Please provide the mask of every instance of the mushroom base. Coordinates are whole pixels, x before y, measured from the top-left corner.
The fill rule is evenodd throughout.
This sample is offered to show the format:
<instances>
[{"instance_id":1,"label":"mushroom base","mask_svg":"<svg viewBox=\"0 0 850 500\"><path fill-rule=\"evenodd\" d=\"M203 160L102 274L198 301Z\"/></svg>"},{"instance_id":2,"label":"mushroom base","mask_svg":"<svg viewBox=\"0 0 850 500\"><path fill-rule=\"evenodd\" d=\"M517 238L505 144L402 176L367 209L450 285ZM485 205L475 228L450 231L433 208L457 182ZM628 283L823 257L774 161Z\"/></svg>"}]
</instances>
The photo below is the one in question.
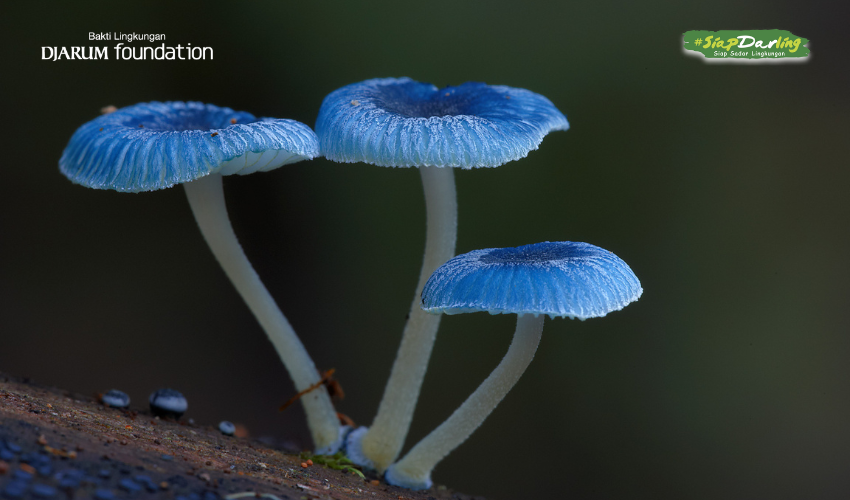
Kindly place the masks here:
<instances>
[{"instance_id":1,"label":"mushroom base","mask_svg":"<svg viewBox=\"0 0 850 500\"><path fill-rule=\"evenodd\" d=\"M348 433L345 443L345 451L347 458L357 465L369 469L375 470L376 466L374 462L367 457L362 448L362 439L367 433L369 429L368 427L358 427L358 428Z\"/></svg>"},{"instance_id":2,"label":"mushroom base","mask_svg":"<svg viewBox=\"0 0 850 500\"><path fill-rule=\"evenodd\" d=\"M430 472L421 477L417 477L413 475L408 475L397 472L392 465L385 473L384 478L387 483L396 486L406 488L412 490L423 490L431 488L433 484L430 476Z\"/></svg>"},{"instance_id":3,"label":"mushroom base","mask_svg":"<svg viewBox=\"0 0 850 500\"><path fill-rule=\"evenodd\" d=\"M339 430L338 439L327 445L328 446L318 447L315 451L315 455L332 455L341 450L345 449L347 441L347 437L352 433L353 429L349 426L345 425L340 427Z\"/></svg>"},{"instance_id":4,"label":"mushroom base","mask_svg":"<svg viewBox=\"0 0 850 500\"><path fill-rule=\"evenodd\" d=\"M516 329L513 340L505 356L496 368L462 405L444 422L412 448L406 456L388 468L385 475L386 480L391 484L412 489L423 489L431 486L430 475L433 469L442 459L466 440L483 422L517 382L532 360L540 341L545 315L518 315Z\"/></svg>"}]
</instances>

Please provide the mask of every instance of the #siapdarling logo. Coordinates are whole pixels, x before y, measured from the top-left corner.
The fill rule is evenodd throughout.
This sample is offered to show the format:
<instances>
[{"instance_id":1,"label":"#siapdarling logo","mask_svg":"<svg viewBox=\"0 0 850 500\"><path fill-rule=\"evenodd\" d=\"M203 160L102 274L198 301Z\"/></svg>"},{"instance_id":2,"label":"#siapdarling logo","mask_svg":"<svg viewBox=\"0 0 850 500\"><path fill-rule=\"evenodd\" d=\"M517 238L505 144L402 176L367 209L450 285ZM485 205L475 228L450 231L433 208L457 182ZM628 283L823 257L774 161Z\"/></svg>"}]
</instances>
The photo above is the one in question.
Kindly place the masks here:
<instances>
[{"instance_id":1,"label":"#siapdarling logo","mask_svg":"<svg viewBox=\"0 0 850 500\"><path fill-rule=\"evenodd\" d=\"M710 31L686 31L683 36L683 50L685 54L703 58L708 63L742 63L746 64L763 63L804 63L810 59L810 52L807 46L810 40L794 35L787 30L732 30Z\"/></svg>"}]
</instances>

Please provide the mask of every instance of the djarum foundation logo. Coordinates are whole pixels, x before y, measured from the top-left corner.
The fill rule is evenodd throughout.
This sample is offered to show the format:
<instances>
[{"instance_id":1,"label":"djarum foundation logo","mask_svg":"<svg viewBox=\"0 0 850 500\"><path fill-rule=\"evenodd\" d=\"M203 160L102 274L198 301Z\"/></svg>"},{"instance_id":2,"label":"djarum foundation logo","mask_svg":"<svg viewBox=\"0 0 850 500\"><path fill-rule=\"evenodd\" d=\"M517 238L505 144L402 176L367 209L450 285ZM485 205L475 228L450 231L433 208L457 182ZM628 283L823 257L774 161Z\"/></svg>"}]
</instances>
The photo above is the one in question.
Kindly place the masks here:
<instances>
[{"instance_id":1,"label":"djarum foundation logo","mask_svg":"<svg viewBox=\"0 0 850 500\"><path fill-rule=\"evenodd\" d=\"M748 64L771 63L804 63L808 61L811 53L807 46L809 40L795 35L786 30L723 30L719 31L688 31L683 34L683 53L700 58L709 63L739 63Z\"/></svg>"}]
</instances>

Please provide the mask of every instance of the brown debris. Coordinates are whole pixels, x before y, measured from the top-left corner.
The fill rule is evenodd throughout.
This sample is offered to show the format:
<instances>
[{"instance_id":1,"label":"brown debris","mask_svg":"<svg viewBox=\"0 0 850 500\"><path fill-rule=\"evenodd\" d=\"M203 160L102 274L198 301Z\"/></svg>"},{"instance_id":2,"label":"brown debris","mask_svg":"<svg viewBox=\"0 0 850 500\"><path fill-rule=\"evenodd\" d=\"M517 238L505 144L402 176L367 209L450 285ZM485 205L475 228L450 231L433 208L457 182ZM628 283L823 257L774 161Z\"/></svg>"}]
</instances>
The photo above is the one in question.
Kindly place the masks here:
<instances>
[{"instance_id":1,"label":"brown debris","mask_svg":"<svg viewBox=\"0 0 850 500\"><path fill-rule=\"evenodd\" d=\"M347 425L353 428L357 427L353 420L349 417L343 413L337 412L337 417L341 423L341 424L346 425Z\"/></svg>"},{"instance_id":2,"label":"brown debris","mask_svg":"<svg viewBox=\"0 0 850 500\"><path fill-rule=\"evenodd\" d=\"M43 436L43 444L37 446L51 455L76 460L75 467L89 467L106 457L113 462L147 470L151 474L179 475L197 487L216 488L221 496L248 491L257 492L266 499L270 493L280 498L332 498L336 500L395 500L401 493L412 500L470 500L467 496L436 488L420 492L411 492L380 483L374 487L375 475L369 476L366 481L353 474L331 469L312 462L247 439L226 437L202 420L202 416L195 416L203 426L155 419L143 410L130 429L126 428L131 411L104 407L93 398L50 389L44 390L31 384L7 379L0 373L0 425L24 429L16 438L34 448ZM179 488L154 476L155 483L167 496L176 495ZM6 474L18 465L0 462L0 474ZM51 405L60 414L60 418L51 415L46 404ZM234 476L238 476L241 481L233 482ZM192 475L182 475L189 469Z\"/></svg>"},{"instance_id":3,"label":"brown debris","mask_svg":"<svg viewBox=\"0 0 850 500\"><path fill-rule=\"evenodd\" d=\"M321 379L316 383L301 391L280 406L279 411L283 411L293 404L303 396L324 385L328 391L328 392L331 397L335 396L339 399L344 399L344 393L339 382L333 379L333 375L336 369L332 368L323 373Z\"/></svg>"},{"instance_id":4,"label":"brown debris","mask_svg":"<svg viewBox=\"0 0 850 500\"><path fill-rule=\"evenodd\" d=\"M45 445L44 446L44 451L60 457L69 458L73 459L77 458L77 451L68 451L64 448L62 449L58 449Z\"/></svg>"}]
</instances>

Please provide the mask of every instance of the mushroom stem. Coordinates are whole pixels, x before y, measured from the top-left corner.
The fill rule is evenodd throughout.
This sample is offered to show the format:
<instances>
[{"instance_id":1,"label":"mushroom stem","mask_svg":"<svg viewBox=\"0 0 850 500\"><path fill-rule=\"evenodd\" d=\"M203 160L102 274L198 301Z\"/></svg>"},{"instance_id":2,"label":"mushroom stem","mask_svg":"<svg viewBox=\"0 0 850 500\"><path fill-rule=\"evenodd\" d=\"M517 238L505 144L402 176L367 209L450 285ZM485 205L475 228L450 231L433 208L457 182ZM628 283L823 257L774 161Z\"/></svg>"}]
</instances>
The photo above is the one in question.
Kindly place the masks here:
<instances>
[{"instance_id":1,"label":"mushroom stem","mask_svg":"<svg viewBox=\"0 0 850 500\"><path fill-rule=\"evenodd\" d=\"M430 275L441 265L454 256L457 231L457 202L453 170L447 167L420 167L426 206L426 242L422 268L400 346L376 416L371 427L365 434L359 432L356 436L362 436L362 441L358 443L366 462L359 465L372 467L382 473L398 456L407 435L442 315L428 314L421 310L421 292Z\"/></svg>"},{"instance_id":2,"label":"mushroom stem","mask_svg":"<svg viewBox=\"0 0 850 500\"><path fill-rule=\"evenodd\" d=\"M320 381L320 375L302 343L249 262L231 226L225 205L221 174L212 174L183 184L193 213L203 235L214 255L237 290L253 313L271 341L290 375L297 391L301 391ZM326 388L322 386L301 397L317 453L334 453L341 443L340 424Z\"/></svg>"},{"instance_id":3,"label":"mushroom stem","mask_svg":"<svg viewBox=\"0 0 850 500\"><path fill-rule=\"evenodd\" d=\"M467 439L475 429L479 427L486 418L516 383L533 358L541 337L545 315L536 316L527 314L518 316L516 330L511 344L505 356L493 372L449 418L412 448L403 459L389 467L385 476L386 481L391 484L412 489L428 489L432 484L430 476L432 470L444 457Z\"/></svg>"}]
</instances>

